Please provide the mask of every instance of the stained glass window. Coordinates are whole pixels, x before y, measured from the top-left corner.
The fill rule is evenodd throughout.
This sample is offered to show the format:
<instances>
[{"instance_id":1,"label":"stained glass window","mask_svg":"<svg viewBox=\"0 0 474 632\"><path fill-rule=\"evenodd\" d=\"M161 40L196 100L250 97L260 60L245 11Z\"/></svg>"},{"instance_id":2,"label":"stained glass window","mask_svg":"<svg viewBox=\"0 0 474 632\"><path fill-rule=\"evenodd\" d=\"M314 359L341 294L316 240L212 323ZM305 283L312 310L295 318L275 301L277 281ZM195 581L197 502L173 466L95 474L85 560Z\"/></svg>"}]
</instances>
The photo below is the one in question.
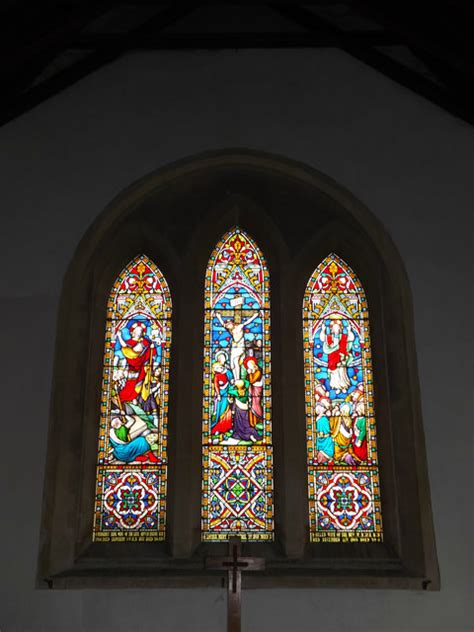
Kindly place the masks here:
<instances>
[{"instance_id":1,"label":"stained glass window","mask_svg":"<svg viewBox=\"0 0 474 632\"><path fill-rule=\"evenodd\" d=\"M305 388L310 526L310 538L312 542L376 542L382 540L382 526L379 475L377 461L376 434L368 311L366 296L359 280L350 267L335 254L330 254L313 272L306 289L303 306Z\"/></svg>"},{"instance_id":2,"label":"stained glass window","mask_svg":"<svg viewBox=\"0 0 474 632\"><path fill-rule=\"evenodd\" d=\"M273 536L273 486L272 461L270 322L269 285L268 269L262 253L252 238L238 227L227 233L216 246L209 261L205 281L203 435L202 539L211 541L226 540L232 535L238 535L244 540L271 540Z\"/></svg>"},{"instance_id":3,"label":"stained glass window","mask_svg":"<svg viewBox=\"0 0 474 632\"><path fill-rule=\"evenodd\" d=\"M162 541L165 534L167 467L167 429L169 360L171 337L171 298L165 278L155 264L144 255L139 255L123 270L115 282L108 301L102 390L93 541Z\"/></svg>"}]
</instances>

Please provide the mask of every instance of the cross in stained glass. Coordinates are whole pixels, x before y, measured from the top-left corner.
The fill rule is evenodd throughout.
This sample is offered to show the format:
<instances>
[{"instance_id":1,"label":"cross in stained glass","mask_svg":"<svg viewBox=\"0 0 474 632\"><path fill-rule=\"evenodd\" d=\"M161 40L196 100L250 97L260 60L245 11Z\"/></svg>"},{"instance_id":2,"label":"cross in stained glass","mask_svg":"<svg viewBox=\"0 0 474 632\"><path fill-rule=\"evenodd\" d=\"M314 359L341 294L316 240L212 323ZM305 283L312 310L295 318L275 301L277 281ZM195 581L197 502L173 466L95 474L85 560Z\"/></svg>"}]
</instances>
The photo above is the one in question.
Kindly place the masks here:
<instances>
[{"instance_id":1,"label":"cross in stained glass","mask_svg":"<svg viewBox=\"0 0 474 632\"><path fill-rule=\"evenodd\" d=\"M202 540L221 541L235 534L245 540L260 541L273 539L273 513L271 380L269 275L262 252L252 238L236 226L219 241L210 258L206 275L203 394L203 426Z\"/></svg>"}]
</instances>

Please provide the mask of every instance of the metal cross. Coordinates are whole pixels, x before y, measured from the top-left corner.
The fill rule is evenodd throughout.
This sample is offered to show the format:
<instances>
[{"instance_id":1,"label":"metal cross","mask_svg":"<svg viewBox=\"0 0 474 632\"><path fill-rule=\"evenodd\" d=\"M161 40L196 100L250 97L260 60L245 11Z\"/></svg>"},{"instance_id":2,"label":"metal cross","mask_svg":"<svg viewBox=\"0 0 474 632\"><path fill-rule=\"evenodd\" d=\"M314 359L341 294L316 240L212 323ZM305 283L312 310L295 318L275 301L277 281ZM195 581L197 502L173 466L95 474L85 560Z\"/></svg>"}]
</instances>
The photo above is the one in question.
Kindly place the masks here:
<instances>
[{"instance_id":1,"label":"metal cross","mask_svg":"<svg viewBox=\"0 0 474 632\"><path fill-rule=\"evenodd\" d=\"M227 570L228 579L227 588L228 601L227 622L227 632L240 632L241 628L241 575L242 571L256 571L265 569L265 562L264 558L249 557L241 557L241 542L240 537L233 537L229 539L229 555L226 557L211 557L206 559L206 568L213 569Z\"/></svg>"}]
</instances>

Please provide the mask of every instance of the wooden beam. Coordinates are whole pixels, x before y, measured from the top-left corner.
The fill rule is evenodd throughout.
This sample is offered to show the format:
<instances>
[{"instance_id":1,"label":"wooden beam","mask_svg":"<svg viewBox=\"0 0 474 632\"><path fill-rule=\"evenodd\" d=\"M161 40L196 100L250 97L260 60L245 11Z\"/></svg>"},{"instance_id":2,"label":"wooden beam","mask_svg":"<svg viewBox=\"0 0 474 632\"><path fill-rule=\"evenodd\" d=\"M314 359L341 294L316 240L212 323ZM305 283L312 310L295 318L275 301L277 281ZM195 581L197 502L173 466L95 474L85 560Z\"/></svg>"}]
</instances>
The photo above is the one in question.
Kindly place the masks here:
<instances>
[{"instance_id":1,"label":"wooden beam","mask_svg":"<svg viewBox=\"0 0 474 632\"><path fill-rule=\"evenodd\" d=\"M419 73L412 70L380 51L376 47L404 44L403 36L395 34L391 31L346 31L338 28L304 7L293 6L286 1L276 1L268 5L271 9L305 29L301 32L275 33L211 33L163 34L162 30L200 7L204 3L178 0L178 4L173 7L168 6L137 29L125 34L77 35L77 28L81 21L73 22L67 34L63 33L50 34L43 43L44 49L30 48L24 57L7 66L12 72L4 74L3 83L4 92L18 84L22 87L25 78L41 69L45 62L69 47L92 50L91 54L28 91L5 98L0 113L0 124L10 120L71 85L88 74L119 57L125 52L132 50L173 50L265 48L305 48L338 47L408 88L471 124L474 122L474 104L458 75L452 90L443 88ZM152 4L158 7L162 4L157 0L130 0L138 4ZM100 7L106 7L108 0L101 0ZM32 54L37 67L27 68L33 62Z\"/></svg>"},{"instance_id":2,"label":"wooden beam","mask_svg":"<svg viewBox=\"0 0 474 632\"><path fill-rule=\"evenodd\" d=\"M9 99L4 97L0 112L0 125L4 124L26 112L45 100L69 87L92 72L115 60L123 54L124 49L116 47L111 50L104 49L92 52L89 56L77 62L35 87L20 95L14 95ZM135 35L146 37L151 30L158 31L166 27L187 14L192 10L188 4L175 8L169 8L162 11L134 31Z\"/></svg>"},{"instance_id":3,"label":"wooden beam","mask_svg":"<svg viewBox=\"0 0 474 632\"><path fill-rule=\"evenodd\" d=\"M69 48L70 42L77 37L80 32L88 24L109 9L113 0L101 1L94 4L87 3L79 7L72 7L66 12L64 6L56 7L58 14L52 15L51 10L36 14L37 21L27 26L20 19L4 23L10 25L10 29L4 32L0 49L4 53L0 55L0 80L7 97L13 97L14 93L23 91L46 66L65 49ZM31 22L31 16L27 16L27 22Z\"/></svg>"},{"instance_id":4,"label":"wooden beam","mask_svg":"<svg viewBox=\"0 0 474 632\"><path fill-rule=\"evenodd\" d=\"M410 2L408 7L399 1L381 3L377 0L356 0L356 7L361 14L376 20L382 25L402 37L409 47L424 52L435 60L451 68L454 72L463 74L474 79L474 53L472 29L474 22L474 4L470 2L463 3L464 15L460 15L461 6L454 7L445 3L421 2L416 3ZM450 10L445 11L448 5Z\"/></svg>"},{"instance_id":5,"label":"wooden beam","mask_svg":"<svg viewBox=\"0 0 474 632\"><path fill-rule=\"evenodd\" d=\"M439 106L459 118L474 125L474 103L467 86L464 94L453 93L430 80L421 74L410 69L377 50L373 46L365 45L359 41L350 33L344 32L303 7L283 7L276 5L272 5L280 14L300 25L306 25L306 28L313 29L318 32L324 29L333 34L339 48L400 84Z\"/></svg>"},{"instance_id":6,"label":"wooden beam","mask_svg":"<svg viewBox=\"0 0 474 632\"><path fill-rule=\"evenodd\" d=\"M173 50L218 49L267 48L316 48L338 46L341 38L325 31L317 32L266 32L254 33L250 32L222 33L184 33L143 35L131 33L82 35L71 44L71 48L82 49L111 50L115 49L126 50ZM400 41L383 33L373 32L359 32L352 38L364 45L381 46L396 45Z\"/></svg>"}]
</instances>

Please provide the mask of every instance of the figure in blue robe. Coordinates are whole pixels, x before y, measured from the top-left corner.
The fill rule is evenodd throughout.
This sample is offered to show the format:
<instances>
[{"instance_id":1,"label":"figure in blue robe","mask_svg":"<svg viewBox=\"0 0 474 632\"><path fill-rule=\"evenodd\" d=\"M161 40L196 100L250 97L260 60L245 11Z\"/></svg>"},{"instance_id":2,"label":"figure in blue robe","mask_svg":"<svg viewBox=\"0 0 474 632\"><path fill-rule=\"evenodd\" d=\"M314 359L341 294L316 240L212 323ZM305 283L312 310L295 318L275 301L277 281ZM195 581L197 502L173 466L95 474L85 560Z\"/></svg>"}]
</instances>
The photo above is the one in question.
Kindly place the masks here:
<instances>
[{"instance_id":1,"label":"figure in blue robe","mask_svg":"<svg viewBox=\"0 0 474 632\"><path fill-rule=\"evenodd\" d=\"M317 452L322 452L330 459L334 459L334 440L331 435L330 421L327 416L324 415L316 419L316 431L317 435L316 446Z\"/></svg>"},{"instance_id":2,"label":"figure in blue robe","mask_svg":"<svg viewBox=\"0 0 474 632\"><path fill-rule=\"evenodd\" d=\"M150 445L144 436L139 436L128 443L122 444L116 442L110 436L110 444L113 448L113 454L116 459L127 463L132 462L139 456L144 454L150 450Z\"/></svg>"}]
</instances>

